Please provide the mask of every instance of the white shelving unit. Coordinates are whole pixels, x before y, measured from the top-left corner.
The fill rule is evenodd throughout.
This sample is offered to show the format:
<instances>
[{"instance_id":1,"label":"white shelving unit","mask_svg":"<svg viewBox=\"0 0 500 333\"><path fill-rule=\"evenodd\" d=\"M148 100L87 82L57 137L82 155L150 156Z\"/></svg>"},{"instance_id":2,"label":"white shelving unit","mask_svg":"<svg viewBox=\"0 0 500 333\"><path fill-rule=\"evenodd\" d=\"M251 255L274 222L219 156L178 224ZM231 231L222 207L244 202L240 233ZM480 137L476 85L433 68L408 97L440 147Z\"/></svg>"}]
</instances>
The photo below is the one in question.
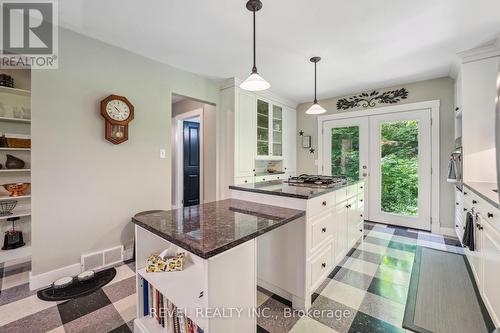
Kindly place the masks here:
<instances>
[{"instance_id":1,"label":"white shelving unit","mask_svg":"<svg viewBox=\"0 0 500 333\"><path fill-rule=\"evenodd\" d=\"M0 163L4 166L0 171L0 202L4 202L12 200L16 200L17 204L11 215L0 216L0 232L1 230L0 249L3 245L3 233L11 228L11 222L6 219L19 217L20 219L15 222L15 229L23 232L23 239L26 244L22 247L16 249L6 250L0 250L0 263L7 261L14 260L31 256L31 193L22 196L10 197L8 192L4 189L2 185L8 183L27 182L31 182L31 169L30 154L31 148L16 148L0 147ZM0 133L11 133L27 135L31 134L31 119L20 118L14 109L22 110L22 108L31 108L31 93L29 90L5 87L0 87ZM21 169L5 169L5 163L7 153L21 159L26 163L25 168ZM20 114L24 116L27 114Z\"/></svg>"}]
</instances>

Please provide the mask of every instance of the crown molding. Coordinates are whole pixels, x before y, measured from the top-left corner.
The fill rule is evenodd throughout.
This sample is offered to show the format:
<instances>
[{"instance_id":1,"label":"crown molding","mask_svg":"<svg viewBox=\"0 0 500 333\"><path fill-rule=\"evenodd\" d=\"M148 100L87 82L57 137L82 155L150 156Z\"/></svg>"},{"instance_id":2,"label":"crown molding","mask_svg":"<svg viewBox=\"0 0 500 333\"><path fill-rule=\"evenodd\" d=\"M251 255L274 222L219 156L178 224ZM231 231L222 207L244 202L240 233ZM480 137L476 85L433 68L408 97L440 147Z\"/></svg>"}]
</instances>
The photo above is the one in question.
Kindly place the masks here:
<instances>
[{"instance_id":1,"label":"crown molding","mask_svg":"<svg viewBox=\"0 0 500 333\"><path fill-rule=\"evenodd\" d=\"M256 96L265 99L276 102L285 106L295 109L299 104L295 102L277 94L276 94L269 90L264 90L266 91L253 92ZM224 90L230 88L242 89L239 87L242 81L241 79L235 77L224 80L220 84L220 90Z\"/></svg>"},{"instance_id":2,"label":"crown molding","mask_svg":"<svg viewBox=\"0 0 500 333\"><path fill-rule=\"evenodd\" d=\"M462 59L462 63L466 63L493 57L500 56L500 34L497 38L481 46L465 51L458 53L458 56Z\"/></svg>"}]
</instances>

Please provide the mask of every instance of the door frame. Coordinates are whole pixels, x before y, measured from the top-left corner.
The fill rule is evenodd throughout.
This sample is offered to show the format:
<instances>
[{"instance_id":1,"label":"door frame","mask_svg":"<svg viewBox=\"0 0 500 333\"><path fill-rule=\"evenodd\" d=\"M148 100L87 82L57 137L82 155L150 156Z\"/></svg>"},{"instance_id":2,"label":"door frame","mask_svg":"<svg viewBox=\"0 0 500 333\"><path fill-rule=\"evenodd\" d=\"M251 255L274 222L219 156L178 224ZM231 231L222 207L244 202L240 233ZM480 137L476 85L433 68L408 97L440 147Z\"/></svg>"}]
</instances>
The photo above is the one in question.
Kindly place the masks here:
<instances>
[{"instance_id":1,"label":"door frame","mask_svg":"<svg viewBox=\"0 0 500 333\"><path fill-rule=\"evenodd\" d=\"M176 116L172 119L172 126L174 130L172 131L175 148L172 153L172 157L175 165L175 179L171 182L174 184L175 188L173 192L176 197L172 200L175 206L172 208L182 208L183 206L182 200L183 200L184 189L183 178L184 180L183 156L183 121L198 117L200 118L200 139L199 143L200 155L200 204L203 204L203 182L204 178L203 176L204 172L203 159L204 154L203 147L204 147L203 140L203 108L195 110L183 113Z\"/></svg>"},{"instance_id":2,"label":"door frame","mask_svg":"<svg viewBox=\"0 0 500 333\"><path fill-rule=\"evenodd\" d=\"M404 104L392 106L375 108L371 109L339 113L320 116L317 118L318 132L318 159L315 161L318 169L318 174L322 174L323 162L323 122L358 117L378 115L411 111L423 110L428 109L431 115L431 231L434 233L442 233L439 219L440 183L440 142L439 138L440 130L439 118L440 104L440 100L433 100L421 102Z\"/></svg>"}]
</instances>

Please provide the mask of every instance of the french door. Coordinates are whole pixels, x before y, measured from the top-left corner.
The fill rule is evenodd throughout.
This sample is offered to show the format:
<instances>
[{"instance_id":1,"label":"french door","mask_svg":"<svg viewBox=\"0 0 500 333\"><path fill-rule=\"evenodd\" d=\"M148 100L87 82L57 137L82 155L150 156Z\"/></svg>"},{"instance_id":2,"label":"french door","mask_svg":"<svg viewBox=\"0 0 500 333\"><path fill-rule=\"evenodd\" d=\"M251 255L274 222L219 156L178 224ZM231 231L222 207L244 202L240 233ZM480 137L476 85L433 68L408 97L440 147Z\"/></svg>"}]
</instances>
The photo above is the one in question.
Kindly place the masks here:
<instances>
[{"instance_id":1,"label":"french door","mask_svg":"<svg viewBox=\"0 0 500 333\"><path fill-rule=\"evenodd\" d=\"M327 121L323 123L323 173L329 175L344 175L351 179L365 179L367 187L365 194L365 214L368 220L418 229L430 230L431 202L431 131L429 110L420 110Z\"/></svg>"}]
</instances>

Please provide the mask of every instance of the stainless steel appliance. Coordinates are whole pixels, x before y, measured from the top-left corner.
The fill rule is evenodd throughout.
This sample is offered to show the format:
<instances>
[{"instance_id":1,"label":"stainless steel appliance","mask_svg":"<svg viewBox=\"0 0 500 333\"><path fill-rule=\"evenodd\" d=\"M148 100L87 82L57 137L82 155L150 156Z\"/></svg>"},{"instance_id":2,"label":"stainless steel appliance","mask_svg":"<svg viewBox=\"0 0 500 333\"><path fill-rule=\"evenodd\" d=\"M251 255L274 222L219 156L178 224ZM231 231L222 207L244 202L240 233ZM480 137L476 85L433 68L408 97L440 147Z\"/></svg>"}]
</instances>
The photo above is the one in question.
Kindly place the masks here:
<instances>
[{"instance_id":1,"label":"stainless steel appliance","mask_svg":"<svg viewBox=\"0 0 500 333\"><path fill-rule=\"evenodd\" d=\"M463 189L463 157L462 142L461 138L457 138L455 141L455 148L453 152L451 153L450 158L450 164L453 163L455 168L456 178L455 185L458 189L462 191Z\"/></svg>"},{"instance_id":2,"label":"stainless steel appliance","mask_svg":"<svg viewBox=\"0 0 500 333\"><path fill-rule=\"evenodd\" d=\"M497 87L496 108L496 153L497 173L497 190L500 183L500 68L499 66L497 77ZM499 194L499 202L500 200L500 192Z\"/></svg>"},{"instance_id":3,"label":"stainless steel appliance","mask_svg":"<svg viewBox=\"0 0 500 333\"><path fill-rule=\"evenodd\" d=\"M327 188L347 184L347 178L344 176L335 176L313 175L301 174L300 176L294 177L290 177L287 182L291 185L296 186L312 187Z\"/></svg>"}]
</instances>

